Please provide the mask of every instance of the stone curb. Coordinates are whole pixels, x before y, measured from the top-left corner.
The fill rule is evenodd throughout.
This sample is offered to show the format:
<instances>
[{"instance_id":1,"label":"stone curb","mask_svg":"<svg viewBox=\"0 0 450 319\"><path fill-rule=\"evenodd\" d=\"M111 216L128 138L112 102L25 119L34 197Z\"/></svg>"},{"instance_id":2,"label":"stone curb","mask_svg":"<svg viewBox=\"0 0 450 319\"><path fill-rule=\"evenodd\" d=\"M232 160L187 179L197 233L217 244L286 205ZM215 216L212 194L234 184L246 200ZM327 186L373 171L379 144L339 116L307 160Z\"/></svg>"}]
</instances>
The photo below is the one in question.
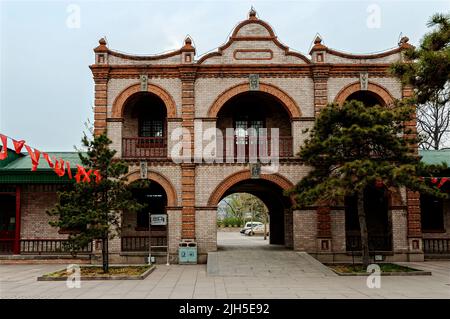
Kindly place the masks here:
<instances>
[{"instance_id":1,"label":"stone curb","mask_svg":"<svg viewBox=\"0 0 450 319\"><path fill-rule=\"evenodd\" d=\"M107 280L142 280L149 276L156 268L156 266L154 265L148 269L143 273L141 275L127 276L119 276L101 277L97 277L81 276L80 279L82 281L86 281ZM69 278L67 277L49 277L39 276L38 278L37 276L37 281L65 281Z\"/></svg>"},{"instance_id":2,"label":"stone curb","mask_svg":"<svg viewBox=\"0 0 450 319\"><path fill-rule=\"evenodd\" d=\"M380 275L383 276L425 276L432 275L432 272L428 271L423 271L417 270L419 271L405 272L381 272ZM328 267L329 269L335 273L340 276L368 276L372 274L373 273L345 273L339 272L333 269Z\"/></svg>"}]
</instances>

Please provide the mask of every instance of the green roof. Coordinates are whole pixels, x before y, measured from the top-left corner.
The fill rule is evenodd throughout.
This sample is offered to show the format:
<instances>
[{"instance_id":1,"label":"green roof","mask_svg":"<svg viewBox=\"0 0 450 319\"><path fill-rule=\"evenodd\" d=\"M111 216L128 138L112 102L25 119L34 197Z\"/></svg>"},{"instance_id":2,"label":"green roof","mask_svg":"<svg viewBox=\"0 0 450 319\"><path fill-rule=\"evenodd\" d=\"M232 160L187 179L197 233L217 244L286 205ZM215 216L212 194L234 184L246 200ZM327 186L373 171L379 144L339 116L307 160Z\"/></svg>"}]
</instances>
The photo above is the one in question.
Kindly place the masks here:
<instances>
[{"instance_id":1,"label":"green roof","mask_svg":"<svg viewBox=\"0 0 450 319\"><path fill-rule=\"evenodd\" d=\"M419 150L419 155L422 156L422 161L426 164L440 164L444 162L449 166L450 166L450 149L445 149L443 150Z\"/></svg>"},{"instance_id":2,"label":"green roof","mask_svg":"<svg viewBox=\"0 0 450 319\"><path fill-rule=\"evenodd\" d=\"M66 175L60 177L49 167L47 162L41 153L38 167L36 171L31 171L31 160L29 155L20 154L18 157L14 151L10 151L6 160L14 158L8 162L4 166L0 166L0 184L31 183L66 183L71 182ZM49 157L53 160L54 156L57 160L62 159L70 162L71 171L76 171L76 165L81 163L77 152L48 152Z\"/></svg>"}]
</instances>

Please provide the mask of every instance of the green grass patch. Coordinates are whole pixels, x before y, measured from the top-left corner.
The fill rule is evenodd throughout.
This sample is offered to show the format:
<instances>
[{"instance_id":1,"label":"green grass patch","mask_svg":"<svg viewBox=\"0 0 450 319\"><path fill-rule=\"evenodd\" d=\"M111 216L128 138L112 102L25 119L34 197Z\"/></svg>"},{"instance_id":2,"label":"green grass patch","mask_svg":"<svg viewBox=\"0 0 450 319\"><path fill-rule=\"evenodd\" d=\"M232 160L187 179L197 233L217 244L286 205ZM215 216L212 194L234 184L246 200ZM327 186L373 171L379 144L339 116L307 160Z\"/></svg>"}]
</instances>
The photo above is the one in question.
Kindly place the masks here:
<instances>
[{"instance_id":1,"label":"green grass patch","mask_svg":"<svg viewBox=\"0 0 450 319\"><path fill-rule=\"evenodd\" d=\"M137 266L110 266L108 273L103 272L102 266L80 266L81 277L102 277L125 276L137 276L141 275L151 267L151 265L141 265ZM67 273L67 269L63 269L55 272L43 275L43 277L56 278L66 277L72 273Z\"/></svg>"},{"instance_id":2,"label":"green grass patch","mask_svg":"<svg viewBox=\"0 0 450 319\"><path fill-rule=\"evenodd\" d=\"M367 273L367 269L361 264L329 264L328 267L331 268L337 272L342 273ZM378 265L382 272L392 273L403 272L410 272L421 271L419 270L408 267L390 263L380 263Z\"/></svg>"}]
</instances>

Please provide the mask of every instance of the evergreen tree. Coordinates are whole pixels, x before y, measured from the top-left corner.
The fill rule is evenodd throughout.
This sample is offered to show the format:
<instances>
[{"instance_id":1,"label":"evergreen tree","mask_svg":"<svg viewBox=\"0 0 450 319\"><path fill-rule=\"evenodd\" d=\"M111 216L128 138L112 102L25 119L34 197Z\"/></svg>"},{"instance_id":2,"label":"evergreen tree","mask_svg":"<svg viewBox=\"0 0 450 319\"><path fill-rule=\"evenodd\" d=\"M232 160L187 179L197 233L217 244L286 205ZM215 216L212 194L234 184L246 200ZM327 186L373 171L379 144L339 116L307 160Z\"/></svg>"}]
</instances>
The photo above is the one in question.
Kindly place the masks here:
<instances>
[{"instance_id":1,"label":"evergreen tree","mask_svg":"<svg viewBox=\"0 0 450 319\"><path fill-rule=\"evenodd\" d=\"M445 138L449 136L450 120L450 14L435 14L429 21L428 26L433 28L430 32L425 35L421 41L418 47L412 47L405 51L405 62L394 63L391 68L393 73L399 77L403 83L411 85L415 88L414 92L414 96L409 103L418 105L418 128L422 138L420 146L427 149L439 149L443 144Z\"/></svg>"},{"instance_id":2,"label":"evergreen tree","mask_svg":"<svg viewBox=\"0 0 450 319\"><path fill-rule=\"evenodd\" d=\"M369 256L368 235L364 205L364 190L371 185L382 185L385 190L406 186L408 189L438 196L445 197L438 189L428 186L420 177L431 173L433 174L444 167L438 166L427 166L422 163L414 151L415 140L405 126L405 122L409 121L414 114L414 108L405 104L401 103L392 108L378 106L366 107L360 101L350 101L341 106L332 103L322 110L316 120L310 136L300 150L299 156L302 163L312 168L308 175L299 182L291 192L295 199L298 206L302 207L314 204L340 204L345 196L356 196L359 223L361 232L362 258L365 267L369 264Z\"/></svg>"},{"instance_id":3,"label":"evergreen tree","mask_svg":"<svg viewBox=\"0 0 450 319\"><path fill-rule=\"evenodd\" d=\"M143 206L135 201L122 176L129 170L125 163L113 159L115 152L109 148L111 141L103 134L90 139L85 134L81 143L88 150L84 153L79 151L79 157L86 170L98 170L101 178L96 177L93 173L89 175L90 181L83 181L83 177L80 183L75 183L65 190L58 193L59 201L54 208L47 212L50 216L58 216L57 220L49 222L53 226L71 231L69 237L69 245L74 253L96 239L102 239L102 256L103 272L109 272L108 240L118 235L120 231L120 215L122 210L135 211L140 210Z\"/></svg>"}]
</instances>

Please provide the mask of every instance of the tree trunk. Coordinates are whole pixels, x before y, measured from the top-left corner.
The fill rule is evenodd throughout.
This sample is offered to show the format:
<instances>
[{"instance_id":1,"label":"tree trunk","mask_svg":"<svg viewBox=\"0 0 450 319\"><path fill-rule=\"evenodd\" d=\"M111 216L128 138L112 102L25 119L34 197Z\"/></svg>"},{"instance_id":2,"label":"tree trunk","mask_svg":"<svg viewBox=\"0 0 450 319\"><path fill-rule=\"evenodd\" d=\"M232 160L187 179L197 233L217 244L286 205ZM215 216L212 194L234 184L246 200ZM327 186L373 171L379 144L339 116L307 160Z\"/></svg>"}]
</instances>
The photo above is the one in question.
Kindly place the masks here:
<instances>
[{"instance_id":1,"label":"tree trunk","mask_svg":"<svg viewBox=\"0 0 450 319\"><path fill-rule=\"evenodd\" d=\"M364 209L364 190L359 190L357 196L357 202L358 216L360 228L361 238L362 263L364 268L366 269L370 262L369 250L368 235L365 210Z\"/></svg>"},{"instance_id":2,"label":"tree trunk","mask_svg":"<svg viewBox=\"0 0 450 319\"><path fill-rule=\"evenodd\" d=\"M102 240L102 256L103 272L108 273L109 271L109 254L108 249L109 251L108 242L108 237L106 234Z\"/></svg>"}]
</instances>

